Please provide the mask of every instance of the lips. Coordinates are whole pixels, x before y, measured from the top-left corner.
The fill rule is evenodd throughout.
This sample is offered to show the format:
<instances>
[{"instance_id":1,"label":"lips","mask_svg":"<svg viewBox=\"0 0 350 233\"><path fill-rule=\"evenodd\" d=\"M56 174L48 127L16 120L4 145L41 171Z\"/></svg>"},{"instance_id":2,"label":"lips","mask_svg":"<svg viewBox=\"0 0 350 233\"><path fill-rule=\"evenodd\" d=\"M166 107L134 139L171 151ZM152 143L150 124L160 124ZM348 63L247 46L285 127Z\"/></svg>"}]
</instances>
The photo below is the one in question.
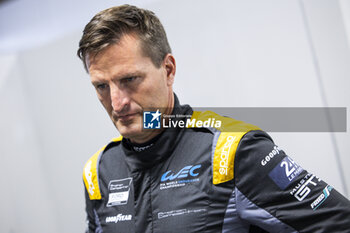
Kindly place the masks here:
<instances>
[{"instance_id":1,"label":"lips","mask_svg":"<svg viewBox=\"0 0 350 233\"><path fill-rule=\"evenodd\" d=\"M116 119L122 121L126 121L130 120L136 116L137 115L139 114L137 113L132 113L130 114L118 115L117 114Z\"/></svg>"}]
</instances>

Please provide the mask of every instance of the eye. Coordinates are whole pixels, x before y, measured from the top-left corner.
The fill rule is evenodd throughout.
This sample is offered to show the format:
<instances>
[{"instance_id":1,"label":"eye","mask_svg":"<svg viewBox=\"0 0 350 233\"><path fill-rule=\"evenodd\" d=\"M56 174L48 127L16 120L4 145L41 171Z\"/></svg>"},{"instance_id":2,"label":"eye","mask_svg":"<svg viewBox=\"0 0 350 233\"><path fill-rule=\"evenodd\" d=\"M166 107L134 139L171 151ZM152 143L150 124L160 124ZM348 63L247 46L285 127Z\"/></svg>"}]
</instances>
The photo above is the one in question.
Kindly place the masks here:
<instances>
[{"instance_id":1,"label":"eye","mask_svg":"<svg viewBox=\"0 0 350 233\"><path fill-rule=\"evenodd\" d=\"M121 82L124 83L130 83L134 81L134 80L138 78L135 76L130 76L132 77L127 77L122 79Z\"/></svg>"},{"instance_id":2,"label":"eye","mask_svg":"<svg viewBox=\"0 0 350 233\"><path fill-rule=\"evenodd\" d=\"M102 91L106 89L108 87L107 84L102 84L104 83L100 84L97 84L95 87L97 90Z\"/></svg>"}]
</instances>

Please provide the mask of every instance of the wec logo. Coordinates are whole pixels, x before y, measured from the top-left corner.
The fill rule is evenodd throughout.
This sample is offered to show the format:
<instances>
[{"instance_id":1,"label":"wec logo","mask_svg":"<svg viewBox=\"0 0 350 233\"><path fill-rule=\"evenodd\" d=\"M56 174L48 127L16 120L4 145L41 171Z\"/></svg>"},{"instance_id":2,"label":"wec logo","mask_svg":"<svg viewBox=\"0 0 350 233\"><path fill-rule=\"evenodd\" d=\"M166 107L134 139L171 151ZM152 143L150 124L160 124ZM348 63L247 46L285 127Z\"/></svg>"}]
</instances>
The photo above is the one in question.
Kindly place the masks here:
<instances>
[{"instance_id":1,"label":"wec logo","mask_svg":"<svg viewBox=\"0 0 350 233\"><path fill-rule=\"evenodd\" d=\"M169 180L171 181L177 178L184 178L188 177L188 175L195 177L199 175L199 173L195 173L195 170L199 169L201 166L202 165L198 165L192 166L194 165L188 165L190 166L186 166L183 168L177 173L172 173L172 171L170 170L164 173L161 178L161 182L163 182Z\"/></svg>"}]
</instances>

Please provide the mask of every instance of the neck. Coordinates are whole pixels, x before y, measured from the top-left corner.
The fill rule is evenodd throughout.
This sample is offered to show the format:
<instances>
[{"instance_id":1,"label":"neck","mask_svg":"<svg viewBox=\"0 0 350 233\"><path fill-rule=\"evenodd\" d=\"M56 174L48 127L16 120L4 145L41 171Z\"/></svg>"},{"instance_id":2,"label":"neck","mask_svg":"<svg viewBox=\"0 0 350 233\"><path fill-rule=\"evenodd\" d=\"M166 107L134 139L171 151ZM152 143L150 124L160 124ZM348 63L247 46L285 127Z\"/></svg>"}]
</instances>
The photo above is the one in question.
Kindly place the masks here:
<instances>
[{"instance_id":1,"label":"neck","mask_svg":"<svg viewBox=\"0 0 350 233\"><path fill-rule=\"evenodd\" d=\"M132 138L129 138L130 142L138 144L142 144L146 143L150 141L158 135L164 131L164 129L153 129L148 131L150 132L147 134L140 135ZM174 104L175 100L174 99L174 94L171 90L171 92L169 92L168 100L169 99L167 107L166 107L164 112L161 114L165 114L168 115L172 113L174 108Z\"/></svg>"}]
</instances>

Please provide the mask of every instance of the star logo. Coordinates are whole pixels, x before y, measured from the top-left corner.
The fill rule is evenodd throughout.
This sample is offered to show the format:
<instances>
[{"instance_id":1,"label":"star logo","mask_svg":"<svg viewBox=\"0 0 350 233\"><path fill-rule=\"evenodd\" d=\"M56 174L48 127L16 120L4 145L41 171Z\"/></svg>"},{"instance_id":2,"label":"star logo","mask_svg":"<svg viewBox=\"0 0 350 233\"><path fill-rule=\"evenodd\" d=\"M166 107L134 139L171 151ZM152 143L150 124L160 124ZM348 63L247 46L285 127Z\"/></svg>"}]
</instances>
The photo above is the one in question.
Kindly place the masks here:
<instances>
[{"instance_id":1,"label":"star logo","mask_svg":"<svg viewBox=\"0 0 350 233\"><path fill-rule=\"evenodd\" d=\"M153 117L151 121L152 122L160 116L161 116L161 114L158 109L155 113L151 113L151 114Z\"/></svg>"},{"instance_id":2,"label":"star logo","mask_svg":"<svg viewBox=\"0 0 350 233\"><path fill-rule=\"evenodd\" d=\"M161 114L159 110L159 109L156 111L145 111L143 114L143 128L146 129L159 129L161 128L160 119Z\"/></svg>"}]
</instances>

